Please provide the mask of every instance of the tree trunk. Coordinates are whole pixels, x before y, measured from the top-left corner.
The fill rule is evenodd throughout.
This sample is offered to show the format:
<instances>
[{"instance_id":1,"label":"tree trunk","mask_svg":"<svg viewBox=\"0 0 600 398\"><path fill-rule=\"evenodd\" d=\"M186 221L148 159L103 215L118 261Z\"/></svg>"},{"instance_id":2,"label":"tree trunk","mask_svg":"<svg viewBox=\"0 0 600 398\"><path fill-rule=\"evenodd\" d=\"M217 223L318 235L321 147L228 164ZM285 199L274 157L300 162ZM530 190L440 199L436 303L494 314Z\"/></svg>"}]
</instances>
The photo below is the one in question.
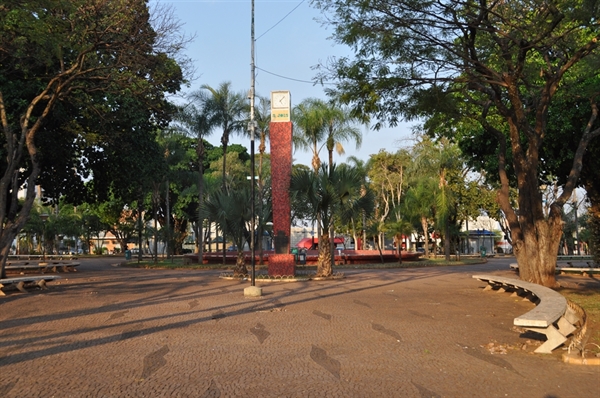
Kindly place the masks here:
<instances>
[{"instance_id":1,"label":"tree trunk","mask_svg":"<svg viewBox=\"0 0 600 398\"><path fill-rule=\"evenodd\" d=\"M519 275L522 280L535 283L549 287L556 287L555 273L558 250L560 243L560 237L562 233L561 219L555 220L550 219L548 220L537 220L531 227L522 225L522 231L523 239L515 240L514 253L519 265Z\"/></svg>"},{"instance_id":2,"label":"tree trunk","mask_svg":"<svg viewBox=\"0 0 600 398\"><path fill-rule=\"evenodd\" d=\"M248 273L245 262L245 259L243 251L239 250L237 254L236 264L234 272L234 275L247 275Z\"/></svg>"},{"instance_id":3,"label":"tree trunk","mask_svg":"<svg viewBox=\"0 0 600 398\"><path fill-rule=\"evenodd\" d=\"M330 260L332 267L335 263L335 236L334 232L333 225L329 227L329 234L330 238L329 243L330 256Z\"/></svg>"},{"instance_id":4,"label":"tree trunk","mask_svg":"<svg viewBox=\"0 0 600 398\"><path fill-rule=\"evenodd\" d=\"M138 200L138 252L138 261L139 263L142 259L143 237L143 229L142 222L143 224L142 209L142 200L140 200L142 199Z\"/></svg>"},{"instance_id":5,"label":"tree trunk","mask_svg":"<svg viewBox=\"0 0 600 398\"><path fill-rule=\"evenodd\" d=\"M397 234L396 237L396 242L398 254L398 264L401 265L402 265L402 234Z\"/></svg>"},{"instance_id":6,"label":"tree trunk","mask_svg":"<svg viewBox=\"0 0 600 398\"><path fill-rule=\"evenodd\" d=\"M450 231L449 220L446 219L445 231L444 238L444 243L445 261L449 262L450 260Z\"/></svg>"},{"instance_id":7,"label":"tree trunk","mask_svg":"<svg viewBox=\"0 0 600 398\"><path fill-rule=\"evenodd\" d=\"M428 225L426 217L422 217L421 220L421 226L423 230L424 234L425 246L425 255L428 259L429 255L429 244Z\"/></svg>"},{"instance_id":8,"label":"tree trunk","mask_svg":"<svg viewBox=\"0 0 600 398\"><path fill-rule=\"evenodd\" d=\"M154 213L154 230L153 255L153 260L155 264L157 263L158 259L158 246L157 225L157 217L158 219L156 207Z\"/></svg>"},{"instance_id":9,"label":"tree trunk","mask_svg":"<svg viewBox=\"0 0 600 398\"><path fill-rule=\"evenodd\" d=\"M199 171L199 176L198 185L199 189L198 206L198 222L197 232L198 230L197 241L200 243L197 245L198 261L199 264L203 264L204 241L203 232L203 206L204 202L203 200L204 196L203 165L205 150L203 142L202 137L199 137L198 140L197 151Z\"/></svg>"},{"instance_id":10,"label":"tree trunk","mask_svg":"<svg viewBox=\"0 0 600 398\"><path fill-rule=\"evenodd\" d=\"M327 277L332 275L332 267L331 258L330 247L329 243L330 239L328 234L324 232L319 239L319 255L318 259L317 272L316 276L321 277Z\"/></svg>"}]
</instances>

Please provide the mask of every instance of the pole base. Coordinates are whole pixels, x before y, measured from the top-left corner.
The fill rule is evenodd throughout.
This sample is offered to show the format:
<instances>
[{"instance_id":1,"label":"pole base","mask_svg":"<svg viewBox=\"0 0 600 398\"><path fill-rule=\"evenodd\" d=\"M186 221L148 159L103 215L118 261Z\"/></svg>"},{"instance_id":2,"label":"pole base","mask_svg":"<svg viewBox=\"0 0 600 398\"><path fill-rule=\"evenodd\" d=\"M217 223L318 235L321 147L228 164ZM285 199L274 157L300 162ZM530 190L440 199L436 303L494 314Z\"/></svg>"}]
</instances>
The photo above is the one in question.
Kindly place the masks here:
<instances>
[{"instance_id":1,"label":"pole base","mask_svg":"<svg viewBox=\"0 0 600 398\"><path fill-rule=\"evenodd\" d=\"M262 296L262 289L258 287L254 286L249 286L244 289L244 296L247 297L258 297Z\"/></svg>"}]
</instances>

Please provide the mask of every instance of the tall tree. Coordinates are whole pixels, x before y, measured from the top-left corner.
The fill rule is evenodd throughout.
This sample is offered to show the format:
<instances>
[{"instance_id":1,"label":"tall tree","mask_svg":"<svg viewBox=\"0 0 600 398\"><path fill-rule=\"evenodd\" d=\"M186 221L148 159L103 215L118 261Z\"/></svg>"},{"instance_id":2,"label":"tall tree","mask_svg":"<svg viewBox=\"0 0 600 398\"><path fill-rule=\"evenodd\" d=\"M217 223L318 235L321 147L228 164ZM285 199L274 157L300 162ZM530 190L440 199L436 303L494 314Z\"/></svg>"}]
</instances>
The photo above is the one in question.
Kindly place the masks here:
<instances>
[{"instance_id":1,"label":"tall tree","mask_svg":"<svg viewBox=\"0 0 600 398\"><path fill-rule=\"evenodd\" d=\"M410 182L410 186L405 195L404 207L407 218L414 220L414 223L420 225L423 233L425 256L428 257L430 247L429 243L430 239L429 229L434 216L434 205L435 197L431 194L436 188L436 181L428 178L419 178Z\"/></svg>"},{"instance_id":2,"label":"tall tree","mask_svg":"<svg viewBox=\"0 0 600 398\"><path fill-rule=\"evenodd\" d=\"M223 161L222 174L222 190L226 191L227 152L229 143L230 135L244 131L245 126L246 116L249 112L249 106L245 101L245 97L243 93L236 93L231 90L231 82L223 82L216 88L204 84L196 95L199 101L205 104L206 110L211 118L211 126L220 127L222 131L221 141L223 152L222 163ZM225 242L223 242L222 252L223 258L225 264L226 252Z\"/></svg>"},{"instance_id":3,"label":"tall tree","mask_svg":"<svg viewBox=\"0 0 600 398\"><path fill-rule=\"evenodd\" d=\"M57 113L59 104L65 108L74 108L88 120L102 120L102 116L110 115L111 102L116 92L135 99L152 111L157 119L163 118L161 109L166 105L164 93L178 91L182 78L182 70L175 59L185 43L178 34L179 26L168 9L159 10L154 19L151 15L146 0L79 0L48 2L29 2L16 0L0 5L0 118L3 150L0 181L0 240L1 274L4 274L4 264L12 241L27 220L35 199L35 187L43 170L42 155L50 149L38 140L39 133ZM17 192L25 186L25 201L18 207ZM78 151L77 145L71 145L72 151ZM87 145L94 146L92 142L86 141ZM96 113L101 108L104 112Z\"/></svg>"},{"instance_id":4,"label":"tall tree","mask_svg":"<svg viewBox=\"0 0 600 398\"><path fill-rule=\"evenodd\" d=\"M222 131L221 142L223 150L223 166L222 170L223 174L223 188L225 189L226 174L227 166L226 168L227 151L231 134L244 131L245 125L249 108L245 101L244 93L234 93L231 88L231 82L223 82L216 89L208 85L203 85L200 91L192 94L191 98L203 104L203 110L209 117L209 121L208 125L213 128L220 128Z\"/></svg>"},{"instance_id":5,"label":"tall tree","mask_svg":"<svg viewBox=\"0 0 600 398\"><path fill-rule=\"evenodd\" d=\"M549 112L557 93L568 92L568 87L597 75L598 49L600 45L600 3L596 1L542 0L499 2L448 0L436 2L418 2L398 0L315 0L315 4L322 8L335 28L334 39L355 49L356 59L338 58L324 74L328 77L339 77L339 85L329 92L354 105L353 112L366 118L375 114L380 121L395 125L402 116L453 113L458 104L469 103L477 112L470 115L485 131L496 152L500 187L498 199L510 225L514 249L522 279L548 286L555 286L556 257L562 229L561 210L576 186L587 147L600 133L596 120L598 111L597 95L590 96L587 123L583 130L572 132L577 137L572 160L560 194L551 205L549 215L544 214L540 184L542 161L541 152L548 130ZM511 206L509 164L511 160L518 192L518 211ZM456 93L460 93L460 101L452 101Z\"/></svg>"},{"instance_id":6,"label":"tall tree","mask_svg":"<svg viewBox=\"0 0 600 398\"><path fill-rule=\"evenodd\" d=\"M200 237L199 241L202 242L203 230L203 218L202 218L204 203L204 165L206 152L204 142L205 137L210 134L217 121L209 108L209 98L204 93L200 92L192 96L198 103L198 107L191 103L181 109L176 118L177 121L176 128L184 132L189 136L194 136L196 139L196 150L198 170L198 193L197 236ZM197 247L199 263L203 264L203 255L204 245L200 243Z\"/></svg>"},{"instance_id":7,"label":"tall tree","mask_svg":"<svg viewBox=\"0 0 600 398\"><path fill-rule=\"evenodd\" d=\"M295 148L307 149L312 152L311 166L316 173L319 169L321 164L319 153L324 144L327 132L325 128L324 111L326 108L325 102L321 100L313 98L309 98L304 100L295 107L292 116L294 127L293 141Z\"/></svg>"},{"instance_id":8,"label":"tall tree","mask_svg":"<svg viewBox=\"0 0 600 398\"><path fill-rule=\"evenodd\" d=\"M259 103L255 110L255 120L257 124L259 135L259 154L258 169L257 173L258 177L258 207L257 209L258 213L256 229L257 239L257 246L259 253L259 263L262 264L263 260L263 235L266 227L266 223L271 221L272 217L272 209L271 202L266 199L270 198L270 191L267 185L270 180L270 167L264 168L266 148L266 143L269 139L270 133L270 123L271 119L270 98L258 96ZM270 166L270 157L268 160Z\"/></svg>"},{"instance_id":9,"label":"tall tree","mask_svg":"<svg viewBox=\"0 0 600 398\"><path fill-rule=\"evenodd\" d=\"M361 177L362 181L361 190L361 195L365 195L369 186L368 175L368 166L366 162L354 156L349 156L347 159L348 164L354 167ZM353 230L356 249L363 249L366 242L366 213L364 210L361 215L361 229L362 233L361 236L362 244L358 247L357 233L356 229L354 225L354 218L352 231Z\"/></svg>"},{"instance_id":10,"label":"tall tree","mask_svg":"<svg viewBox=\"0 0 600 398\"><path fill-rule=\"evenodd\" d=\"M368 173L370 184L376 195L376 217L380 225L379 247L384 247L383 225L390 218L395 222L400 222L402 219L401 201L403 193L406 187L406 171L411 161L409 153L405 150L401 150L395 153L390 153L382 149L379 153L371 155L368 164Z\"/></svg>"},{"instance_id":11,"label":"tall tree","mask_svg":"<svg viewBox=\"0 0 600 398\"><path fill-rule=\"evenodd\" d=\"M461 152L457 145L453 144L444 137L435 143L427 137L423 137L412 149L413 161L410 173L412 181L421 180L431 180L429 193L432 199L434 215L437 229L444 238L444 253L448 262L450 258L450 244L451 238L450 234L452 219L456 220L457 201L458 199L456 193L464 182L463 175L464 163Z\"/></svg>"},{"instance_id":12,"label":"tall tree","mask_svg":"<svg viewBox=\"0 0 600 398\"><path fill-rule=\"evenodd\" d=\"M329 166L333 165L333 154L334 148L339 155L342 155L346 152L343 146L343 142L348 141L354 141L357 149L359 149L362 143L362 134L360 130L355 124L357 119L350 114L349 110L334 103L328 103L323 110L325 128L327 133L326 142L326 148L328 152L328 156Z\"/></svg>"},{"instance_id":13,"label":"tall tree","mask_svg":"<svg viewBox=\"0 0 600 398\"><path fill-rule=\"evenodd\" d=\"M123 252L128 249L128 244L135 234L138 221L136 212L128 208L121 198L111 197L109 200L92 207L93 212L107 231L111 232L119 244Z\"/></svg>"}]
</instances>

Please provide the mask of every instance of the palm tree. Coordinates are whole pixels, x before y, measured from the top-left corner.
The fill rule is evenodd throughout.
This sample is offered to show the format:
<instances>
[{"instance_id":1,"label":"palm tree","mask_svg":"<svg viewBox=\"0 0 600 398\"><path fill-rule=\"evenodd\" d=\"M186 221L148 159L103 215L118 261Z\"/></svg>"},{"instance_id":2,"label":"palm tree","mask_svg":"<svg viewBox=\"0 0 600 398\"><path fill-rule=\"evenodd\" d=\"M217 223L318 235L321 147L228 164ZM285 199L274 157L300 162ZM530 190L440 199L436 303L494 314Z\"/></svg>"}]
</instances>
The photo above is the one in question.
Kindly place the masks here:
<instances>
[{"instance_id":1,"label":"palm tree","mask_svg":"<svg viewBox=\"0 0 600 398\"><path fill-rule=\"evenodd\" d=\"M317 172L320 167L321 161L319 157L319 152L323 145L319 146L324 140L326 136L325 115L326 104L321 100L313 98L307 98L295 107L292 116L294 127L294 134L293 139L295 147L310 150L313 156L311 163L313 171Z\"/></svg>"},{"instance_id":2,"label":"palm tree","mask_svg":"<svg viewBox=\"0 0 600 398\"><path fill-rule=\"evenodd\" d=\"M210 115L211 127L219 126L222 130L221 142L223 149L223 179L222 184L224 190L226 186L226 158L230 135L233 133L239 133L244 131L246 116L249 112L249 108L247 104L243 93L235 93L231 91L231 82L224 82L216 89L208 85L201 86L201 92L197 94L201 100L205 103L206 108ZM209 96L203 99L207 91Z\"/></svg>"},{"instance_id":3,"label":"palm tree","mask_svg":"<svg viewBox=\"0 0 600 398\"><path fill-rule=\"evenodd\" d=\"M258 168L259 186L261 185L263 162L263 158L266 151L266 142L269 138L271 117L270 108L270 99L268 98L258 96L258 105L255 109L255 120L257 124L260 138L259 139L259 164Z\"/></svg>"},{"instance_id":4,"label":"palm tree","mask_svg":"<svg viewBox=\"0 0 600 398\"><path fill-rule=\"evenodd\" d=\"M343 223L347 223L356 212L365 209L372 209L372 195L360 195L362 181L359 173L351 167L342 167L338 168L333 165L329 167L323 163L316 173L308 169L299 168L294 171L291 179L290 190L295 199L306 203L306 208L312 210L312 219L318 221L323 232L319 239L319 254L317 272L317 276L327 277L332 275L332 253L330 249L330 237L335 217L339 218Z\"/></svg>"},{"instance_id":5,"label":"palm tree","mask_svg":"<svg viewBox=\"0 0 600 398\"><path fill-rule=\"evenodd\" d=\"M269 138L271 117L270 98L258 96L258 105L255 109L255 120L257 124L259 133L259 150L258 175L258 215L257 219L258 223L256 227L257 239L257 248L259 252L259 264L263 264L263 246L262 238L265 225L272 217L269 210L270 206L265 207L265 181L263 171L263 167L266 148L266 143Z\"/></svg>"},{"instance_id":6,"label":"palm tree","mask_svg":"<svg viewBox=\"0 0 600 398\"><path fill-rule=\"evenodd\" d=\"M339 155L343 155L345 152L342 141L354 141L356 145L356 149L359 149L362 143L362 133L353 123L358 120L351 116L348 110L333 104L326 104L323 110L325 127L327 132L326 146L328 153L329 165L333 165L333 152L334 148Z\"/></svg>"},{"instance_id":7,"label":"palm tree","mask_svg":"<svg viewBox=\"0 0 600 398\"><path fill-rule=\"evenodd\" d=\"M234 274L239 275L245 275L248 273L245 263L243 250L245 243L249 241L250 232L248 227L251 219L251 210L248 204L250 201L250 190L246 187L227 192L222 190L216 193L207 199L205 209L207 217L214 220L221 230L224 236L232 240L237 247L237 259Z\"/></svg>"},{"instance_id":8,"label":"palm tree","mask_svg":"<svg viewBox=\"0 0 600 398\"><path fill-rule=\"evenodd\" d=\"M243 93L234 93L231 89L231 82L223 82L216 89L208 85L202 85L200 90L191 95L192 99L203 105L203 109L207 116L207 124L211 129L219 126L222 130L221 142L223 149L222 189L226 191L226 169L227 149L231 133L238 132L242 132L244 129L245 116L248 112L248 106L245 101L245 97ZM223 262L225 262L225 242L223 242Z\"/></svg>"},{"instance_id":9,"label":"palm tree","mask_svg":"<svg viewBox=\"0 0 600 398\"><path fill-rule=\"evenodd\" d=\"M197 153L199 174L198 179L198 240L200 243L197 247L199 262L202 265L203 257L203 219L201 215L203 213L204 197L204 164L205 154L204 138L209 135L212 131L215 121L208 106L209 99L202 92L198 92L191 96L198 102L198 107L191 104L181 109L176 116L177 123L176 128L186 134L197 138L196 153Z\"/></svg>"},{"instance_id":10,"label":"palm tree","mask_svg":"<svg viewBox=\"0 0 600 398\"><path fill-rule=\"evenodd\" d=\"M428 137L422 137L421 141L416 144L413 149L413 161L412 178L419 180L428 180L429 193L432 197L434 214L438 229L444 233L444 249L446 260L450 261L450 218L456 210L456 200L451 184L458 179L464 163L462 155L457 145L453 144L446 139L434 143Z\"/></svg>"},{"instance_id":11,"label":"palm tree","mask_svg":"<svg viewBox=\"0 0 600 398\"><path fill-rule=\"evenodd\" d=\"M403 219L401 220L391 221L384 224L383 228L387 233L391 233L394 237L396 243L396 247L398 254L398 263L402 265L402 240L403 236L409 235L413 232L413 227L411 223Z\"/></svg>"}]
</instances>

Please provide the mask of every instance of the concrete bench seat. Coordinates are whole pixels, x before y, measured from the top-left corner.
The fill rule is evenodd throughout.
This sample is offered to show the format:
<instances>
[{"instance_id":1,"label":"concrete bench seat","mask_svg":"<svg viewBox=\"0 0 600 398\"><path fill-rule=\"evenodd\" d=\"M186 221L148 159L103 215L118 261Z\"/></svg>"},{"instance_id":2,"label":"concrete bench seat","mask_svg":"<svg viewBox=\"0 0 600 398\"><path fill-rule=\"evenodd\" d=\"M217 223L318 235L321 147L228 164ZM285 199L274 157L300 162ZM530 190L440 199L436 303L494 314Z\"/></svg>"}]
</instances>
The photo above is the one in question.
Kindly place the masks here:
<instances>
[{"instance_id":1,"label":"concrete bench seat","mask_svg":"<svg viewBox=\"0 0 600 398\"><path fill-rule=\"evenodd\" d=\"M572 266L568 267L557 267L557 272L561 274L561 275L570 274L577 274L581 275L588 276L592 274L600 274L600 268L592 267L577 267Z\"/></svg>"},{"instance_id":2,"label":"concrete bench seat","mask_svg":"<svg viewBox=\"0 0 600 398\"><path fill-rule=\"evenodd\" d=\"M489 283L484 290L509 291L516 295L523 296L537 304L535 308L528 312L515 318L513 324L522 328L546 335L546 341L534 351L540 353L550 353L556 348L566 342L567 338L576 330L581 321L577 315L567 303L566 298L557 292L541 285L495 275L473 275L473 278Z\"/></svg>"},{"instance_id":3,"label":"concrete bench seat","mask_svg":"<svg viewBox=\"0 0 600 398\"><path fill-rule=\"evenodd\" d=\"M80 262L64 261L52 261L48 262L40 262L38 267L48 270L49 268L53 272L72 272L76 271L76 267L80 265Z\"/></svg>"},{"instance_id":4,"label":"concrete bench seat","mask_svg":"<svg viewBox=\"0 0 600 398\"><path fill-rule=\"evenodd\" d=\"M592 256L590 255L558 255L557 257L557 261L587 261L592 260Z\"/></svg>"},{"instance_id":5,"label":"concrete bench seat","mask_svg":"<svg viewBox=\"0 0 600 398\"><path fill-rule=\"evenodd\" d=\"M79 266L81 264L78 262L66 261L54 261L50 262L27 262L19 263L7 262L5 269L8 271L16 271L20 272L31 271L40 271L43 273L50 271L55 272L71 272L76 271L75 267Z\"/></svg>"},{"instance_id":6,"label":"concrete bench seat","mask_svg":"<svg viewBox=\"0 0 600 398\"><path fill-rule=\"evenodd\" d=\"M24 255L8 255L8 261L22 261L33 260L42 261L47 260L52 261L73 260L77 260L79 257L75 254L59 254L61 255L53 254L26 254Z\"/></svg>"},{"instance_id":7,"label":"concrete bench seat","mask_svg":"<svg viewBox=\"0 0 600 398\"><path fill-rule=\"evenodd\" d=\"M561 260L557 262L556 273L561 274L572 274L589 275L593 274L600 273L600 264L588 261L584 264L588 266L581 266L581 264L575 264L571 261L565 261ZM510 263L509 268L517 272L519 271L519 267L517 263Z\"/></svg>"},{"instance_id":8,"label":"concrete bench seat","mask_svg":"<svg viewBox=\"0 0 600 398\"><path fill-rule=\"evenodd\" d=\"M0 279L0 296L5 296L4 289L7 288L13 287L22 292L26 293L28 291L24 288L31 285L39 287L43 290L47 289L46 282L47 282L62 278L57 275L33 275L31 276L26 276Z\"/></svg>"}]
</instances>

